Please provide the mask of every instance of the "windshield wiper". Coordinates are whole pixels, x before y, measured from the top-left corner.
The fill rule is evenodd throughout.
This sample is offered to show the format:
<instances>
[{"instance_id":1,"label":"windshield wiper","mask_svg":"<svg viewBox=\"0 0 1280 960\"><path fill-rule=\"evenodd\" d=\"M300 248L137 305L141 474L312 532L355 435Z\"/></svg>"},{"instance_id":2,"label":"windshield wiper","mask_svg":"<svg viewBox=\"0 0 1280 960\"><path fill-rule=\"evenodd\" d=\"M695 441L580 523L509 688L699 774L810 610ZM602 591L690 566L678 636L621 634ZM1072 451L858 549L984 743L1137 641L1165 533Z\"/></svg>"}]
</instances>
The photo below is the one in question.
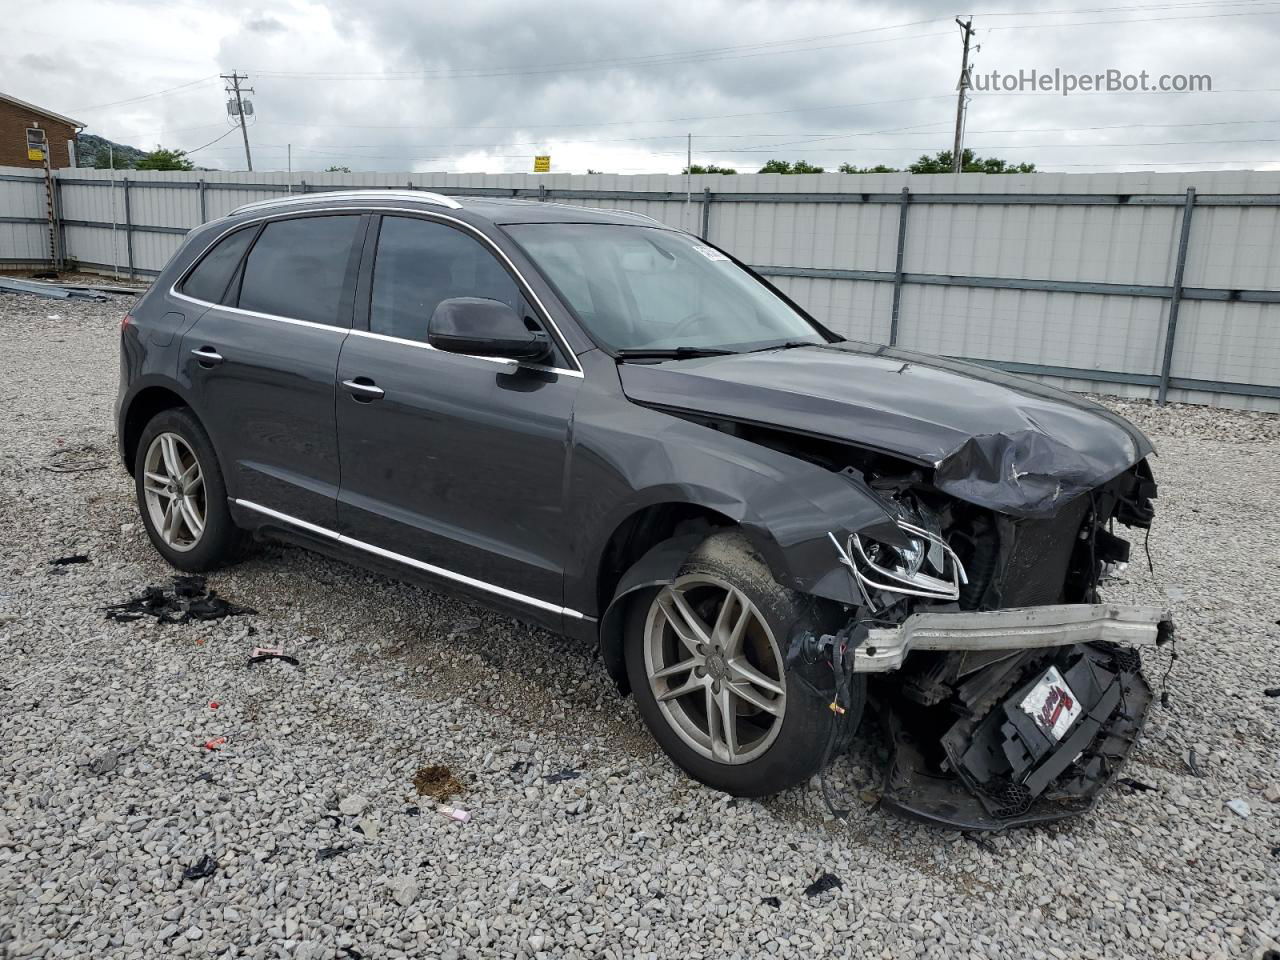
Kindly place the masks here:
<instances>
[{"instance_id":1,"label":"windshield wiper","mask_svg":"<svg viewBox=\"0 0 1280 960\"><path fill-rule=\"evenodd\" d=\"M780 350L811 346L822 346L826 343L806 340L791 340L772 344L750 350L749 353L765 352L775 350Z\"/></svg>"},{"instance_id":2,"label":"windshield wiper","mask_svg":"<svg viewBox=\"0 0 1280 960\"><path fill-rule=\"evenodd\" d=\"M614 351L619 360L647 359L679 359L728 355L734 354L739 351L720 348L708 347L680 346L671 348L625 348Z\"/></svg>"}]
</instances>

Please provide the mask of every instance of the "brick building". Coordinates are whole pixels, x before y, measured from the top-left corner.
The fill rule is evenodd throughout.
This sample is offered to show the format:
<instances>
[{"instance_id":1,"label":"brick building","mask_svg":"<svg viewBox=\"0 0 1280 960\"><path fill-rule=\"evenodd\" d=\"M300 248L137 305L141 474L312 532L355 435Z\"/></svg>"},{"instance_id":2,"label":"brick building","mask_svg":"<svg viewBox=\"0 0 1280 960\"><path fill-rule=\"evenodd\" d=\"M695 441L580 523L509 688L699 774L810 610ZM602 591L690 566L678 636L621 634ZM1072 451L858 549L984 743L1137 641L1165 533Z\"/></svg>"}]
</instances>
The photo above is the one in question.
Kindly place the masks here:
<instances>
[{"instance_id":1,"label":"brick building","mask_svg":"<svg viewBox=\"0 0 1280 960\"><path fill-rule=\"evenodd\" d=\"M44 162L40 150L48 150L51 167L55 169L74 165L72 150L68 145L68 141L74 142L78 131L84 127L83 123L4 94L0 93L0 166L43 168Z\"/></svg>"}]
</instances>

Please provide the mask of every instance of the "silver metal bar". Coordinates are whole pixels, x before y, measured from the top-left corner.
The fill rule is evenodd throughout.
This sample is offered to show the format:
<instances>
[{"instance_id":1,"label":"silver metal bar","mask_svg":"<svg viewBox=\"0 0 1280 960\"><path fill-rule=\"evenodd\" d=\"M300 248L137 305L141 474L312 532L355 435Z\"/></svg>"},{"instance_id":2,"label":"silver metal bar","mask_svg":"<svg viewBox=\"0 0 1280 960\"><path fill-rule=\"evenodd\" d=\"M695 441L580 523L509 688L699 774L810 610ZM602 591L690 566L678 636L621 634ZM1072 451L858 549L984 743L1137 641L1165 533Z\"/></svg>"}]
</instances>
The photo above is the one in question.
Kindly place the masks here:
<instances>
[{"instance_id":1,"label":"silver metal bar","mask_svg":"<svg viewBox=\"0 0 1280 960\"><path fill-rule=\"evenodd\" d=\"M1170 619L1169 610L1151 606L1103 604L1060 604L986 612L922 613L910 615L899 628L871 628L865 641L855 652L854 671L864 673L887 672L899 669L908 653L914 650L983 651L1011 651L1105 641L1127 646L1154 645L1157 640L1159 623Z\"/></svg>"},{"instance_id":2,"label":"silver metal bar","mask_svg":"<svg viewBox=\"0 0 1280 960\"><path fill-rule=\"evenodd\" d=\"M1182 289L1192 216L1196 200L1196 192L1194 187L1189 187L1186 192L1186 197L1182 218L1179 242L1176 255L1176 261L1169 306L1160 384L1157 400L1162 407L1167 401Z\"/></svg>"}]
</instances>

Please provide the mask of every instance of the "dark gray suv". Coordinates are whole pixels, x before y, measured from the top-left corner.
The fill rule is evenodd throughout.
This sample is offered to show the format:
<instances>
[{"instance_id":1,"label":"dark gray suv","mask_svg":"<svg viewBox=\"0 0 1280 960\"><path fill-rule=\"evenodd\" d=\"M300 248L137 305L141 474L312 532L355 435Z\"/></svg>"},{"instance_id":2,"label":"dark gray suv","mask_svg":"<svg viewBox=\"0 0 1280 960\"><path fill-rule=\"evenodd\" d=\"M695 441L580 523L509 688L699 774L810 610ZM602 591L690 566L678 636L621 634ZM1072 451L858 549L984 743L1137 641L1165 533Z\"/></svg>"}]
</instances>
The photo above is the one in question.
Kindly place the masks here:
<instances>
[{"instance_id":1,"label":"dark gray suv","mask_svg":"<svg viewBox=\"0 0 1280 960\"><path fill-rule=\"evenodd\" d=\"M1086 809L1129 751L1151 698L1134 648L1168 636L1164 610L1100 603L1098 583L1129 554L1113 523L1145 528L1152 522L1151 443L1128 422L1081 398L973 365L840 339L729 254L641 215L544 203L379 190L308 195L249 205L195 230L123 324L117 433L146 528L157 550L177 568L198 572L232 560L247 536L279 538L463 593L548 628L598 644L604 667L636 704L662 748L693 777L737 795L763 795L805 781L849 743L869 701L893 750L882 797L890 808L958 826L998 828Z\"/></svg>"}]
</instances>

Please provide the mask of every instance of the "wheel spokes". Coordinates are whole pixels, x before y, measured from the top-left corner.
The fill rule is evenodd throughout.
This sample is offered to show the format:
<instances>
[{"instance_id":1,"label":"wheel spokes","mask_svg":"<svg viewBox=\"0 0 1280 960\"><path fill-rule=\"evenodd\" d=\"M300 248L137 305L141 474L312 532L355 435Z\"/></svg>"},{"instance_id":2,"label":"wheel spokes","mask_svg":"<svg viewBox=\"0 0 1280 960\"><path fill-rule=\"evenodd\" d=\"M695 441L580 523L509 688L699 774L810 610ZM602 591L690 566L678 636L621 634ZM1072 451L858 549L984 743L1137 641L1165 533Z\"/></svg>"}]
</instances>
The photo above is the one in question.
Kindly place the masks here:
<instances>
[{"instance_id":1,"label":"wheel spokes","mask_svg":"<svg viewBox=\"0 0 1280 960\"><path fill-rule=\"evenodd\" d=\"M710 643L709 631L701 619L691 607L682 593L674 589L664 591L664 597L660 602L662 611L676 635L690 652L696 656L703 657L706 646Z\"/></svg>"},{"instance_id":2,"label":"wheel spokes","mask_svg":"<svg viewBox=\"0 0 1280 960\"><path fill-rule=\"evenodd\" d=\"M184 469L182 465L180 453L175 435L170 434L162 434L160 438L161 444L161 452L166 472L170 478L179 478L182 474Z\"/></svg>"},{"instance_id":3,"label":"wheel spokes","mask_svg":"<svg viewBox=\"0 0 1280 960\"><path fill-rule=\"evenodd\" d=\"M661 591L654 600L648 620L646 662L650 688L664 718L687 745L718 763L739 764L754 760L775 741L785 713L785 689L781 679L784 667L780 650L767 621L742 589L709 574L687 574Z\"/></svg>"},{"instance_id":4,"label":"wheel spokes","mask_svg":"<svg viewBox=\"0 0 1280 960\"><path fill-rule=\"evenodd\" d=\"M198 539L202 534L204 526L203 520L193 498L185 496L178 501L183 520L194 539Z\"/></svg>"}]
</instances>

